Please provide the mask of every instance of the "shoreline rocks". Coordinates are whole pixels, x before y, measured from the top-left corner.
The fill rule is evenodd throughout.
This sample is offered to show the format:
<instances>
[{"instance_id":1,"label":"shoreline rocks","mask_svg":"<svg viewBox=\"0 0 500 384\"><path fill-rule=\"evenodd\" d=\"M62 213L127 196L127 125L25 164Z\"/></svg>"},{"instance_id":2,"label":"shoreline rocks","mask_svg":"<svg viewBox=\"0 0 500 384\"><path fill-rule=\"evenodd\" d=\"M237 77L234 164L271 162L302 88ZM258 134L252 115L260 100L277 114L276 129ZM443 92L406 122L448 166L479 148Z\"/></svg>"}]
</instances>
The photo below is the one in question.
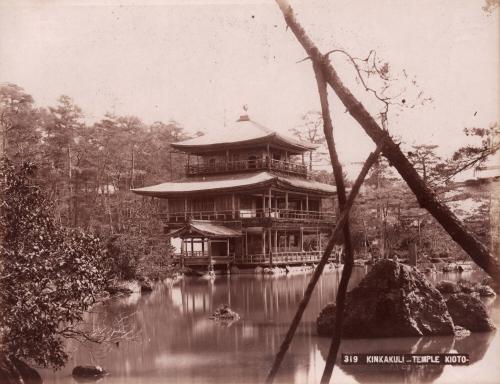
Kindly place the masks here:
<instances>
[{"instance_id":1,"label":"shoreline rocks","mask_svg":"<svg viewBox=\"0 0 500 384\"><path fill-rule=\"evenodd\" d=\"M491 297L496 295L495 291L488 285L484 283L476 283L466 280L462 280L456 283L448 280L443 280L439 282L435 286L442 294L446 295L460 293L472 294L476 294L481 297Z\"/></svg>"},{"instance_id":2,"label":"shoreline rocks","mask_svg":"<svg viewBox=\"0 0 500 384\"><path fill-rule=\"evenodd\" d=\"M347 293L343 329L343 335L347 338L403 337L410 336L437 335L454 335L454 324L441 294L418 270L407 265L390 260L382 260L377 262L357 287ZM317 327L318 334L331 336L331 330L333 329L335 309L334 305L330 304L322 310L318 318Z\"/></svg>"},{"instance_id":3,"label":"shoreline rocks","mask_svg":"<svg viewBox=\"0 0 500 384\"><path fill-rule=\"evenodd\" d=\"M444 280L434 286L415 268L389 260L382 260L375 264L373 268L364 278L357 287L346 294L346 307L344 315L343 334L344 338L374 338L437 335L453 335L464 338L469 332L485 332L496 329L489 317L486 307L478 296L490 296L495 294L490 286L463 281L456 283ZM327 305L321 310L316 323L318 335L331 336L334 330L336 306L332 303ZM441 293L445 294L446 300Z\"/></svg>"},{"instance_id":4,"label":"shoreline rocks","mask_svg":"<svg viewBox=\"0 0 500 384\"><path fill-rule=\"evenodd\" d=\"M464 293L458 293L456 294L452 294L446 301L446 305L455 325L462 327L472 332L487 332L495 329L495 327L490 319L486 308L483 302L478 298L473 295L471 295Z\"/></svg>"}]
</instances>

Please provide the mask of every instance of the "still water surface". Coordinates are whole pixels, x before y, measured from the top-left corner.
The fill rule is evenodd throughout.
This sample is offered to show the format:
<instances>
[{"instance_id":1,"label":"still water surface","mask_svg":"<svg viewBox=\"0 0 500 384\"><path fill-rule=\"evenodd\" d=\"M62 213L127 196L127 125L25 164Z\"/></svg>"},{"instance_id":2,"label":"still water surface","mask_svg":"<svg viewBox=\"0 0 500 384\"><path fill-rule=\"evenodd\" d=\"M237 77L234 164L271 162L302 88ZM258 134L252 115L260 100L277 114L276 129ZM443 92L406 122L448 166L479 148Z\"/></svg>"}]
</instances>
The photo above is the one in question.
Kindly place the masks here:
<instances>
[{"instance_id":1,"label":"still water surface","mask_svg":"<svg viewBox=\"0 0 500 384\"><path fill-rule=\"evenodd\" d=\"M290 276L268 276L246 275L219 276L212 282L196 278L186 278L175 284L166 284L147 295L135 294L125 298L113 299L95 308L87 319L88 326L99 327L111 324L116 318L124 317L128 325L136 328L138 332L134 341L122 342L118 345L93 347L69 344L71 356L66 368L58 372L42 371L45 383L77 383L71 376L71 370L76 365L99 364L111 373L101 380L102 384L129 383L259 383L263 381L301 299L311 274L297 274ZM336 383L500 383L500 339L497 332L473 334L463 340L456 340L452 337L436 337L362 340L346 340L342 342L341 353L446 353L450 352L469 353L471 361L470 366L403 366L395 368L384 366L335 366L332 381ZM341 271L325 273L320 280L282 367L277 381L281 383L319 383L330 341L315 335L315 318L323 306L334 299ZM242 318L228 327L222 327L208 318L218 306L227 302ZM491 298L487 303L494 323L500 326L500 300ZM350 285L355 286L366 272L364 268L355 268ZM440 273L434 279L459 279L461 275ZM476 280L483 276L477 272L469 272L461 277Z\"/></svg>"}]
</instances>

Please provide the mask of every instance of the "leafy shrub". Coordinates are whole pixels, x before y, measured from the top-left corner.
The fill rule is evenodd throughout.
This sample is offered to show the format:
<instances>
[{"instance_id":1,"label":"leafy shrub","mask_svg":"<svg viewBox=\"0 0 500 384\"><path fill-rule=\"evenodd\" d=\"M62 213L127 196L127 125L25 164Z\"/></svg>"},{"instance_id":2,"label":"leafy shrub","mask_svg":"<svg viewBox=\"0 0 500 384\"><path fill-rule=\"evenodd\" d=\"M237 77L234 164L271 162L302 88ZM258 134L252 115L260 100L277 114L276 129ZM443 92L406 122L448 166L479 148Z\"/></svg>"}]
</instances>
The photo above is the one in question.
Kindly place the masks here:
<instances>
[{"instance_id":1,"label":"leafy shrub","mask_svg":"<svg viewBox=\"0 0 500 384\"><path fill-rule=\"evenodd\" d=\"M123 234L119 235L114 235L109 238L107 244L107 258L106 263L108 267L109 275L110 279L129 280L136 278L139 260L144 251L144 245L142 239L130 235Z\"/></svg>"},{"instance_id":2,"label":"leafy shrub","mask_svg":"<svg viewBox=\"0 0 500 384\"><path fill-rule=\"evenodd\" d=\"M143 234L119 234L111 236L107 243L108 256L107 263L111 281L114 279L124 280L148 278L154 280L158 280L163 279L171 273L170 256L172 251L170 246L166 245L164 239L153 237L148 237Z\"/></svg>"},{"instance_id":3,"label":"leafy shrub","mask_svg":"<svg viewBox=\"0 0 500 384\"><path fill-rule=\"evenodd\" d=\"M28 162L17 169L7 160L3 160L0 169L0 191L2 195L2 204L0 210L0 231L2 243L0 250L0 309L0 352L23 359L29 359L42 366L52 366L56 368L63 366L67 358L64 348L64 338L86 338L77 327L85 312L95 301L105 282L105 271L103 271L103 249L99 239L91 234L76 230L61 228L50 215L51 208L38 188L30 184L36 168Z\"/></svg>"}]
</instances>

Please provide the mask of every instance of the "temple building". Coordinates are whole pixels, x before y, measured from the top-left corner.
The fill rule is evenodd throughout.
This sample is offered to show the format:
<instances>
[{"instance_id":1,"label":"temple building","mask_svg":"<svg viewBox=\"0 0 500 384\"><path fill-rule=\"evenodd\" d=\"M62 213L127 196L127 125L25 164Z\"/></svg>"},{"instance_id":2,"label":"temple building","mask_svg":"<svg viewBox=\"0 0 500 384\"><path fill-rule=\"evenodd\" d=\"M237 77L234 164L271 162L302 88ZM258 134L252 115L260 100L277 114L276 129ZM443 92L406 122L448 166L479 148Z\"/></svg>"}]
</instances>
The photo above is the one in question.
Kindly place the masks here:
<instances>
[{"instance_id":1,"label":"temple building","mask_svg":"<svg viewBox=\"0 0 500 384\"><path fill-rule=\"evenodd\" d=\"M320 259L323 245L334 224L333 199L337 189L333 186L312 180L304 161L304 154L315 149L313 145L300 142L270 130L251 120L247 115L243 115L229 127L195 138L172 144L173 148L187 154L186 175L182 180L134 189L135 194L160 198L161 216L166 234L180 245L174 258L182 265L190 267L214 267L236 265L240 267L262 265L289 265L316 262Z\"/></svg>"}]
</instances>

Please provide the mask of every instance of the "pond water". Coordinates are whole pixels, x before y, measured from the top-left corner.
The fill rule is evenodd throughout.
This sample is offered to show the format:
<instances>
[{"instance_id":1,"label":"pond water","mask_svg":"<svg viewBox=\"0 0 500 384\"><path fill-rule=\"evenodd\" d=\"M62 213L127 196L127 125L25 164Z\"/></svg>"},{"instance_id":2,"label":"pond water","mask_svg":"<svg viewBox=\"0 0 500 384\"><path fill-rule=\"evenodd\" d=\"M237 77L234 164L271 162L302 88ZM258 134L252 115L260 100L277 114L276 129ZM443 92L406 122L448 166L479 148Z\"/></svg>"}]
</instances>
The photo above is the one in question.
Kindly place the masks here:
<instances>
[{"instance_id":1,"label":"pond water","mask_svg":"<svg viewBox=\"0 0 500 384\"><path fill-rule=\"evenodd\" d=\"M111 373L99 382L106 383L256 383L263 382L303 294L311 274L298 274L290 276L268 276L246 275L218 276L214 282L187 277L174 284L165 284L146 296L138 294L109 301L96 307L86 320L88 326L96 328L112 324L118 317L136 330L135 339L107 346L69 344L70 359L66 368L56 372L41 370L45 383L76 383L70 373L75 365L99 364ZM497 332L473 334L463 340L456 340L452 337L435 337L362 340L344 340L340 352L353 353L444 353L454 351L469 353L472 363L468 366L401 366L396 369L386 366L335 366L332 383L500 383L500 339ZM319 282L289 351L282 365L277 381L281 383L319 383L330 340L316 336L315 319L321 308L335 297L340 271L327 272ZM242 318L228 327L223 327L208 319L218 306L227 302ZM497 328L500 324L500 300L492 299L487 303ZM351 279L351 287L358 283L366 272L364 267L357 267ZM459 279L461 275L440 273L434 279ZM468 272L461 277L476 280L483 276L478 272Z\"/></svg>"}]
</instances>

